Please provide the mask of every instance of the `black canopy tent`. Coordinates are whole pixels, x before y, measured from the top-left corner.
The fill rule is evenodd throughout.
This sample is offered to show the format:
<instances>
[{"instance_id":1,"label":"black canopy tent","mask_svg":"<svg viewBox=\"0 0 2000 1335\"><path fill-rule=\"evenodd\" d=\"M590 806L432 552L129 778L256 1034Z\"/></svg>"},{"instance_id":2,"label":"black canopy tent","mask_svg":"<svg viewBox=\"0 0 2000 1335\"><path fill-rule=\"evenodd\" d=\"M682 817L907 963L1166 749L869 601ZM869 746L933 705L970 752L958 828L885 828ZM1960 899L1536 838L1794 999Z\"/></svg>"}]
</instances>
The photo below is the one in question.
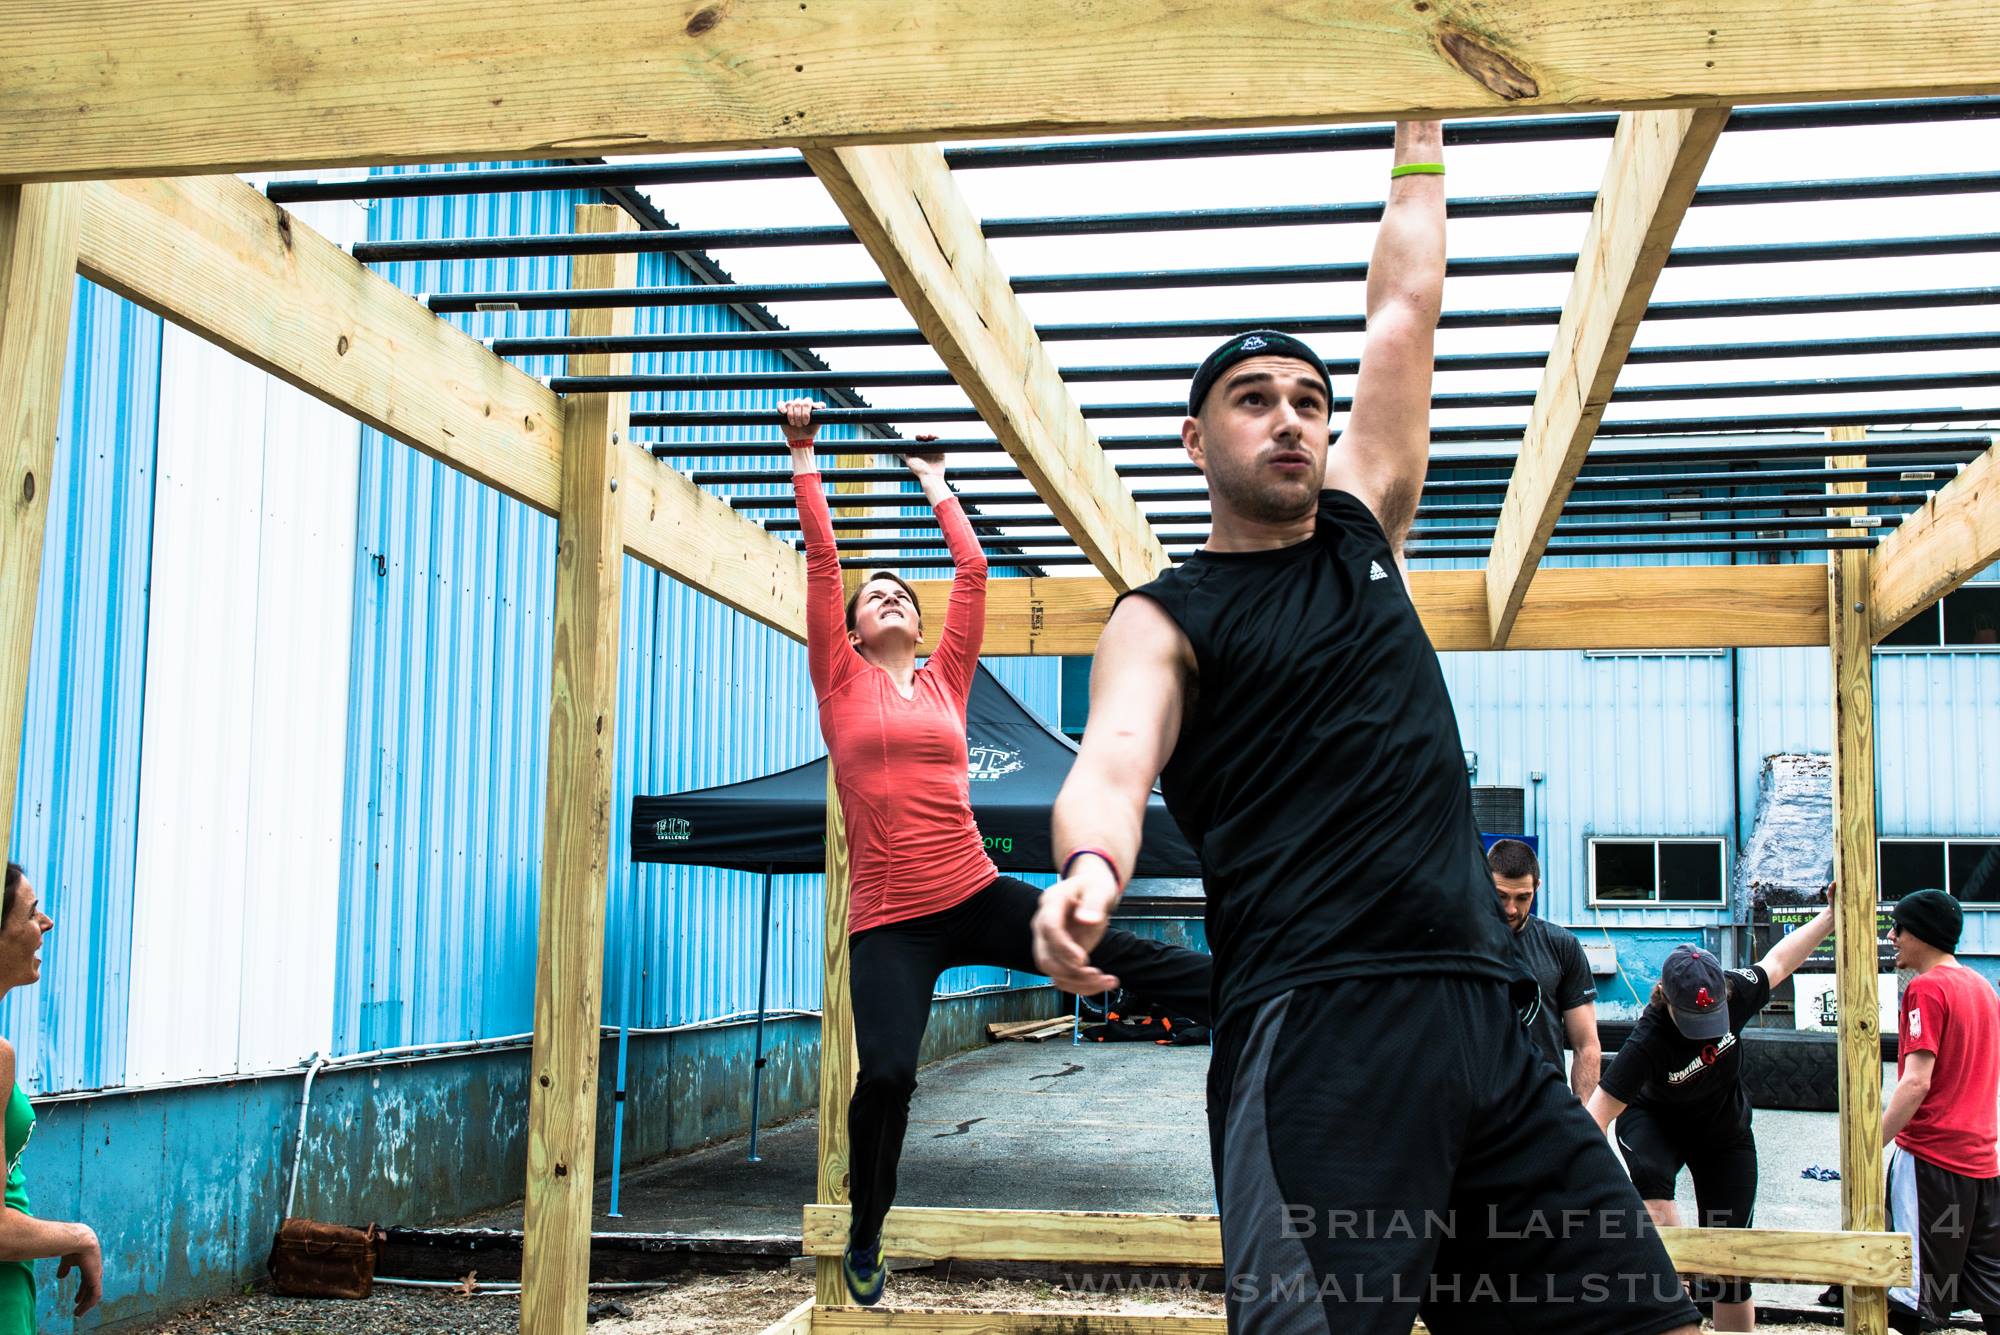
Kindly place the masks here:
<instances>
[{"instance_id":1,"label":"black canopy tent","mask_svg":"<svg viewBox=\"0 0 2000 1335\"><path fill-rule=\"evenodd\" d=\"M763 873L763 900L749 1160L756 1163L772 875L824 872L828 758L823 756L790 769L740 782L675 794L634 797L630 833L632 861L711 866ZM1045 724L983 667L977 670L968 705L967 737L971 806L991 859L1002 872L1050 872L1055 870L1051 831L1052 805L1078 753L1074 743ZM1156 791L1149 797L1135 877L1198 879L1201 865ZM619 1138L614 1134L612 1214L617 1214ZM622 1116L624 1032L621 1028L619 1091Z\"/></svg>"},{"instance_id":2,"label":"black canopy tent","mask_svg":"<svg viewBox=\"0 0 2000 1335\"><path fill-rule=\"evenodd\" d=\"M633 861L713 866L758 872L807 873L824 871L827 761L824 756L791 769L736 783L671 795L634 797L630 836ZM1054 800L1078 753L1075 744L1043 723L982 666L977 672L968 707L969 779L973 813L996 867L1005 872L1054 871L1050 821ZM1195 878L1201 875L1198 859L1155 792L1149 801L1135 877Z\"/></svg>"}]
</instances>

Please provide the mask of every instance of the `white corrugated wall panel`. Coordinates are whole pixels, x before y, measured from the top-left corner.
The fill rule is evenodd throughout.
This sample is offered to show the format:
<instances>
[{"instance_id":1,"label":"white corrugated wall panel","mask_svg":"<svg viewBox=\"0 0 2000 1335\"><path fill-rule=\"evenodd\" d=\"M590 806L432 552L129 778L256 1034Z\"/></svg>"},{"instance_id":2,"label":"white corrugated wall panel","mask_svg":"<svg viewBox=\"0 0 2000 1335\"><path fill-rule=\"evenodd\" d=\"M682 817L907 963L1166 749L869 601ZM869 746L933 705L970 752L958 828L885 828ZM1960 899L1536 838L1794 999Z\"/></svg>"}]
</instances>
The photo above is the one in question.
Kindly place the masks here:
<instances>
[{"instance_id":1,"label":"white corrugated wall panel","mask_svg":"<svg viewBox=\"0 0 2000 1335\"><path fill-rule=\"evenodd\" d=\"M170 329L164 337L144 731L141 762L133 965L127 1045L127 1083L230 1074L290 1065L328 1044L331 1025L356 509L359 424L184 332ZM336 230L359 223L360 209L340 205L309 221Z\"/></svg>"}]
</instances>

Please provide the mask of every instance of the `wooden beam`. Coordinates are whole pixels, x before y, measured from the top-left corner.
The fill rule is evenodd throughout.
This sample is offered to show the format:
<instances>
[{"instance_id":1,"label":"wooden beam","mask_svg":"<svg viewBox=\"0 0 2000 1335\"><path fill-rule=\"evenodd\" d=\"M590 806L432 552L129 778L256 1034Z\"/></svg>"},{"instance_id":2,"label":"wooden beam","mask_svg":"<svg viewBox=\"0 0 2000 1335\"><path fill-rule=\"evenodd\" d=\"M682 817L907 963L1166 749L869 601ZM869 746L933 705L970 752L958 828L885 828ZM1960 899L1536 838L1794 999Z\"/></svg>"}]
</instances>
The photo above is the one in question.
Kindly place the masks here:
<instances>
[{"instance_id":1,"label":"wooden beam","mask_svg":"<svg viewBox=\"0 0 2000 1335\"><path fill-rule=\"evenodd\" d=\"M823 1206L840 1210L844 1228L849 1190L848 1106L854 1088L858 1062L854 1041L848 949L850 866L843 813L831 762L827 775L825 904L823 942L824 960L820 1059L818 1161L815 1197ZM850 1301L839 1262L845 1236L830 1257L821 1256L816 1266L815 1301L829 1306Z\"/></svg>"},{"instance_id":2,"label":"wooden beam","mask_svg":"<svg viewBox=\"0 0 2000 1335\"><path fill-rule=\"evenodd\" d=\"M2000 443L2000 439L1911 515L1874 550L1870 597L1870 637L1877 642L2000 557Z\"/></svg>"},{"instance_id":3,"label":"wooden beam","mask_svg":"<svg viewBox=\"0 0 2000 1335\"><path fill-rule=\"evenodd\" d=\"M615 839L611 807L619 659L624 503L617 494L628 432L628 394L577 394L565 406L553 635L552 693L530 1083L521 1303L522 1335L582 1335L586 1325L594 1184L605 902ZM637 256L628 254L575 257L571 275L574 288L630 287L636 283ZM634 318L630 307L572 311L571 331L583 337L630 334ZM577 231L636 231L636 221L615 205L582 205L576 209ZM572 356L570 375L629 374L629 354Z\"/></svg>"},{"instance_id":4,"label":"wooden beam","mask_svg":"<svg viewBox=\"0 0 2000 1335\"><path fill-rule=\"evenodd\" d=\"M1105 455L982 235L978 217L963 197L935 144L807 150L808 161L926 337L1007 452L1094 566L1120 591L1146 583L1169 561L1126 484Z\"/></svg>"},{"instance_id":5,"label":"wooden beam","mask_svg":"<svg viewBox=\"0 0 2000 1335\"><path fill-rule=\"evenodd\" d=\"M1497 525L1486 570L1491 646L1506 647L1526 595L1617 380L1679 226L1729 114L1725 108L1625 113L1620 117L1603 180Z\"/></svg>"},{"instance_id":6,"label":"wooden beam","mask_svg":"<svg viewBox=\"0 0 2000 1335\"><path fill-rule=\"evenodd\" d=\"M1824 577L1817 565L1701 566L1553 569L1543 572L1532 587L1508 646L1513 649L1648 649L1825 646L1827 635ZM989 583L987 629L982 653L987 657L1090 654L1115 601L1108 583L1093 577L998 578ZM1435 647L1443 653L1489 649L1483 571L1415 571L1410 582L1416 606ZM925 608L942 608L949 589L947 580L913 581Z\"/></svg>"},{"instance_id":7,"label":"wooden beam","mask_svg":"<svg viewBox=\"0 0 2000 1335\"><path fill-rule=\"evenodd\" d=\"M1958 95L2000 91L2000 13L1991 1L1696 0L1609 10L1594 0L1492 0L1475 10L1449 4L1385 7L1374 0L1190 5L1171 0L991 4L973 0L862 0L802 7L803 0L703 0L637 9L618 0L507 0L412 7L398 0L272 6L257 0L189 0L172 6L82 0L12 7L0 54L0 125L7 126L7 179L143 176L366 163L515 158L1029 135L1854 98ZM1270 78L1270 52L1285 51L1286 77Z\"/></svg>"},{"instance_id":8,"label":"wooden beam","mask_svg":"<svg viewBox=\"0 0 2000 1335\"><path fill-rule=\"evenodd\" d=\"M11 856L15 807L41 567L69 333L81 208L79 188L70 185L0 186L0 851Z\"/></svg>"},{"instance_id":9,"label":"wooden beam","mask_svg":"<svg viewBox=\"0 0 2000 1335\"><path fill-rule=\"evenodd\" d=\"M1087 1261L1108 1264L1213 1268L1223 1264L1217 1216L1014 1210L892 1208L884 1227L884 1249L891 1256L925 1260L1038 1261ZM1907 1284L1911 1270L1910 1238L1902 1233L1755 1229L1666 1228L1659 1230L1677 1271L1809 1283L1859 1281L1880 1284ZM801 1250L811 1256L837 1255L845 1235L846 1207L818 1205L805 1207Z\"/></svg>"},{"instance_id":10,"label":"wooden beam","mask_svg":"<svg viewBox=\"0 0 2000 1335\"><path fill-rule=\"evenodd\" d=\"M815 1299L808 1298L762 1331L760 1335L811 1335L816 1304Z\"/></svg>"},{"instance_id":11,"label":"wooden beam","mask_svg":"<svg viewBox=\"0 0 2000 1335\"><path fill-rule=\"evenodd\" d=\"M817 1310L812 1321L811 1331L840 1335L850 1332L889 1331L902 1335L1224 1335L1227 1319L1221 1315L1148 1315L1097 1310L1011 1311L966 1312L924 1308L889 1309L850 1307Z\"/></svg>"},{"instance_id":12,"label":"wooden beam","mask_svg":"<svg viewBox=\"0 0 2000 1335\"><path fill-rule=\"evenodd\" d=\"M1877 857L1871 621L1869 607L1873 553L1865 549L1830 552L1827 570L1833 689L1835 881L1837 887L1835 943L1843 1229L1874 1231L1886 1228L1877 944ZM1887 1288L1848 1285L1843 1320L1850 1335L1887 1335ZM1867 463L1865 452L1828 457L1828 468L1862 467ZM1862 428L1834 428L1833 441L1847 445L1866 438ZM1843 495L1866 491L1865 482L1835 482L1828 489ZM1830 508L1829 515L1866 514L1866 506Z\"/></svg>"},{"instance_id":13,"label":"wooden beam","mask_svg":"<svg viewBox=\"0 0 2000 1335\"><path fill-rule=\"evenodd\" d=\"M232 178L96 183L85 186L77 268L89 278L371 426L544 513L556 514L561 486L562 404L558 396L425 308L246 184ZM619 447L626 546L640 560L795 638L803 638L803 558L628 441Z\"/></svg>"}]
</instances>

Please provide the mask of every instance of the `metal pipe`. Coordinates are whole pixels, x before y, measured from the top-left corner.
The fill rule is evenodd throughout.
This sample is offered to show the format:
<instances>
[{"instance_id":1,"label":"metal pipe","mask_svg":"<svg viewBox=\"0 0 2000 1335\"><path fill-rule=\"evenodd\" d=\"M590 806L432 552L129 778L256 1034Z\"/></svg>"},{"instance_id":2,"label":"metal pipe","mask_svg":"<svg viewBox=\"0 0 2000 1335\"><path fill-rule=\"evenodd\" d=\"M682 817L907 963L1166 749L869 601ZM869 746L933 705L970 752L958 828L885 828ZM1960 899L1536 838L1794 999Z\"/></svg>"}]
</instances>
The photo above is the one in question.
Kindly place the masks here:
<instances>
[{"instance_id":1,"label":"metal pipe","mask_svg":"<svg viewBox=\"0 0 2000 1335\"><path fill-rule=\"evenodd\" d=\"M353 181L276 181L265 186L267 198L283 203L802 178L812 175L801 156L788 156L450 171L401 172ZM973 170L1377 149L1391 146L1393 129L1384 125L1337 128L1101 139L1070 139L1049 143L947 148L944 157L952 169ZM2000 115L2000 98L1966 98L1738 108L1726 124L1731 132L1973 120ZM1515 117L1446 122L1444 143L1464 146L1610 138L1617 120L1613 115Z\"/></svg>"},{"instance_id":2,"label":"metal pipe","mask_svg":"<svg viewBox=\"0 0 2000 1335\"><path fill-rule=\"evenodd\" d=\"M1572 481L1572 489L1636 489L1696 486L1763 486L1804 482L1910 480L1911 471L1941 472L1954 477L1962 465L1948 462L1926 470L1913 470L1904 464L1854 469L1781 469L1653 475L1580 475ZM789 480L789 470L781 469L696 471L688 477L700 486L779 485ZM826 485L897 483L909 480L908 471L892 468L823 469L822 480ZM1510 484L1509 476L1472 480L1427 479L1423 487L1424 494L1505 491ZM1117 464L1113 470L1121 477L1188 477L1201 475L1193 462ZM1008 465L951 468L950 476L953 483L975 481L1018 481L1023 475L1017 465ZM1433 461L1432 472L1436 473L1439 461Z\"/></svg>"},{"instance_id":3,"label":"metal pipe","mask_svg":"<svg viewBox=\"0 0 2000 1335\"><path fill-rule=\"evenodd\" d=\"M729 305L752 302L894 300L894 290L882 280L809 283L697 284L640 288L568 289L533 292L477 292L432 294L423 299L434 313ZM1094 273L1023 275L1010 280L1018 295L1362 282L1368 273L1365 261L1348 263L1221 267ZM1684 248L1670 253L1666 267L1753 265L1985 253L2000 250L2000 233ZM1573 272L1578 257L1573 252L1517 256L1469 257L1447 260L1447 277L1490 277Z\"/></svg>"},{"instance_id":4,"label":"metal pipe","mask_svg":"<svg viewBox=\"0 0 2000 1335\"><path fill-rule=\"evenodd\" d=\"M621 1190L623 1134L626 1115L628 1058L634 973L631 942L634 934L627 932L625 939L625 965L621 1001L621 1022L619 1026L614 1095L614 1117L610 1193L607 1213L610 1218L622 1218L619 1207Z\"/></svg>"},{"instance_id":5,"label":"metal pipe","mask_svg":"<svg viewBox=\"0 0 2000 1335\"><path fill-rule=\"evenodd\" d=\"M1592 542L1549 545L1545 556L1699 554L1743 552L1813 552L1873 548L1878 540L1871 537L1851 538L1829 537L1810 540L1780 539L1746 539L1726 542L1707 540L1680 542ZM1487 545L1424 545L1408 546L1405 554L1411 559L1483 559L1491 555ZM939 563L922 558L897 558L876 562L863 559L842 559L841 566L847 569L923 569ZM1048 567L1092 564L1092 558L1080 555L1036 557L1033 564ZM1184 551L1167 553L1176 563L1192 553Z\"/></svg>"},{"instance_id":6,"label":"metal pipe","mask_svg":"<svg viewBox=\"0 0 2000 1335\"><path fill-rule=\"evenodd\" d=\"M1629 499L1567 502L1563 514L1636 514L1690 511L1800 510L1837 505L1878 506L1922 505L1934 492L1926 491L1865 492L1840 496L1806 492L1764 496ZM862 532L936 528L935 517L926 513L875 519L835 517L831 527L836 531ZM979 517L972 520L974 528L1062 528L1061 522L1045 510L1035 514ZM1419 505L1417 517L1451 519L1498 518L1501 505ZM1149 524L1204 523L1212 518L1207 511L1147 511L1144 516ZM766 531L775 534L799 531L799 520L772 519L761 521ZM975 495L966 499L976 501L987 499Z\"/></svg>"},{"instance_id":7,"label":"metal pipe","mask_svg":"<svg viewBox=\"0 0 2000 1335\"><path fill-rule=\"evenodd\" d=\"M1891 516L1798 516L1776 515L1717 520L1677 520L1571 524L1558 521L1556 536L1604 537L1706 532L1807 531L1852 528L1894 528L1884 520L1902 520L1908 512ZM874 551L937 552L939 565L950 563L939 541L933 538L836 539L836 550L863 553ZM1003 548L1073 548L1076 542L1069 536L1023 536L995 534L981 541L990 556L1015 556L1034 561L1043 559L1026 551L1008 552ZM1493 525L1444 525L1416 526L1410 536L1492 537ZM1154 532L1161 544L1205 542L1208 536L1207 530Z\"/></svg>"},{"instance_id":8,"label":"metal pipe","mask_svg":"<svg viewBox=\"0 0 2000 1335\"><path fill-rule=\"evenodd\" d=\"M317 1051L312 1054L304 1078L300 1110L292 1163L287 1192L284 1218L295 1217L296 1194L299 1180L313 1083L316 1075L325 1063L324 1055Z\"/></svg>"},{"instance_id":9,"label":"metal pipe","mask_svg":"<svg viewBox=\"0 0 2000 1335\"><path fill-rule=\"evenodd\" d=\"M808 225L783 227L689 229L608 234L578 233L364 242L354 245L353 257L365 263L539 257L856 244L853 228L843 225ZM1354 224L1378 221L1384 208L1380 201L1077 215L1043 215L982 220L980 229L987 240L1139 234ZM1690 205L1700 207L1947 196L2000 190L2000 173L1947 173L1929 175L1852 178L1706 186L1696 190ZM1596 204L1596 191L1469 197L1447 201L1447 216L1459 219L1589 213Z\"/></svg>"},{"instance_id":10,"label":"metal pipe","mask_svg":"<svg viewBox=\"0 0 2000 1335\"><path fill-rule=\"evenodd\" d=\"M757 1150L760 1126L761 1086L766 1061L763 1051L764 1015L767 1002L768 958L771 916L773 868L767 864L764 870L762 890L762 922L760 934L757 1017L755 1029L750 1137L747 1161L752 1164L762 1162Z\"/></svg>"},{"instance_id":11,"label":"metal pipe","mask_svg":"<svg viewBox=\"0 0 2000 1335\"><path fill-rule=\"evenodd\" d=\"M767 330L591 336L498 337L490 341L491 350L504 357L791 348L916 346L928 344L920 329ZM1652 304L1642 318L1657 321L1851 313L1993 305L2000 300L2000 288L1987 287L1708 300ZM1294 334L1365 332L1364 315L1329 316L1251 315L1176 321L1051 323L1034 327L1041 341L1117 341L1158 338L1223 338L1253 327L1281 327ZM1439 329L1554 326L1561 319L1560 307L1447 311L1439 318Z\"/></svg>"},{"instance_id":12,"label":"metal pipe","mask_svg":"<svg viewBox=\"0 0 2000 1335\"><path fill-rule=\"evenodd\" d=\"M1613 392L1612 402L1664 402L1740 398L1941 391L2000 386L2000 371L1948 373L1620 387ZM827 408L816 410L815 421L825 424L879 425L983 420L979 409L964 404L907 407ZM773 409L699 409L648 410L633 414L633 425L663 428L726 426L769 426L776 416ZM1497 407L1533 407L1537 389L1432 395L1433 411ZM1086 420L1179 417L1187 414L1184 401L1080 404L1080 413ZM1337 396L1332 407L1335 412L1351 411L1352 399ZM558 392L572 391L558 382Z\"/></svg>"}]
</instances>

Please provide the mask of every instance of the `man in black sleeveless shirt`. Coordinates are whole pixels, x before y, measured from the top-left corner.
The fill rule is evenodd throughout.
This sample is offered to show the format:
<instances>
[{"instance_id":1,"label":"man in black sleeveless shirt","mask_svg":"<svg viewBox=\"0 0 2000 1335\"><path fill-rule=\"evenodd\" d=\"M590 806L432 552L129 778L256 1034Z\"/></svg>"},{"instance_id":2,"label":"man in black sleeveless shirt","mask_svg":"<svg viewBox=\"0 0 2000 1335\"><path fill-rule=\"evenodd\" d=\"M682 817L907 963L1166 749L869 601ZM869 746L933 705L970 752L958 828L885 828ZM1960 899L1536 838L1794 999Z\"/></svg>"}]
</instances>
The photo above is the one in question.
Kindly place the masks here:
<instances>
[{"instance_id":1,"label":"man in black sleeveless shirt","mask_svg":"<svg viewBox=\"0 0 2000 1335\"><path fill-rule=\"evenodd\" d=\"M1204 864L1217 1019L1208 1101L1233 1333L1405 1332L1419 1313L1435 1332L1562 1330L1567 1335L1645 1335L1694 1330L1697 1317L1636 1194L1592 1121L1534 1049L1515 1012L1515 987L1527 980L1497 906L1473 819L1460 739L1439 664L1410 599L1403 551L1428 462L1430 378L1445 263L1440 125L1408 122L1396 130L1396 165L1368 276L1366 341L1347 431L1330 451L1331 383L1322 360L1296 338L1268 329L1235 336L1196 372L1182 440L1209 482L1213 530L1204 549L1119 603L1097 647L1087 736L1054 813L1064 878L1045 893L1036 924L1038 962L1063 988L1090 993L1117 985L1087 961L1138 853L1144 802L1155 779Z\"/></svg>"}]
</instances>

